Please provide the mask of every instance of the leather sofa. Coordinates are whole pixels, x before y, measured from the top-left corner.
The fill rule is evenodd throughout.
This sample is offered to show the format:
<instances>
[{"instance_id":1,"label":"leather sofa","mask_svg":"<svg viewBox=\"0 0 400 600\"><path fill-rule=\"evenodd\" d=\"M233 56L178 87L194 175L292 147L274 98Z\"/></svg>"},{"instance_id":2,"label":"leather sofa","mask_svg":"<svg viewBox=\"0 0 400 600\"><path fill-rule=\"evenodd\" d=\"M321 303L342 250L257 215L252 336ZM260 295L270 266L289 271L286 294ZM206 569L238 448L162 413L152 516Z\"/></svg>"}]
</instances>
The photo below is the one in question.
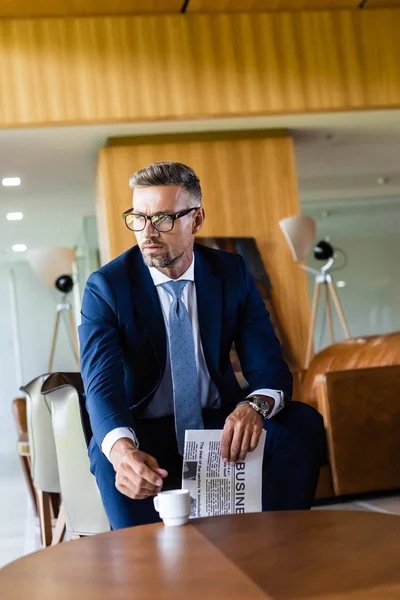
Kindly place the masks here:
<instances>
[{"instance_id":1,"label":"leather sofa","mask_svg":"<svg viewBox=\"0 0 400 600\"><path fill-rule=\"evenodd\" d=\"M316 498L360 494L400 488L400 332L389 334L355 338L331 345L315 355L307 371L303 374L301 383L297 388L296 398L313 406L323 415L326 430L328 459L321 472Z\"/></svg>"}]
</instances>

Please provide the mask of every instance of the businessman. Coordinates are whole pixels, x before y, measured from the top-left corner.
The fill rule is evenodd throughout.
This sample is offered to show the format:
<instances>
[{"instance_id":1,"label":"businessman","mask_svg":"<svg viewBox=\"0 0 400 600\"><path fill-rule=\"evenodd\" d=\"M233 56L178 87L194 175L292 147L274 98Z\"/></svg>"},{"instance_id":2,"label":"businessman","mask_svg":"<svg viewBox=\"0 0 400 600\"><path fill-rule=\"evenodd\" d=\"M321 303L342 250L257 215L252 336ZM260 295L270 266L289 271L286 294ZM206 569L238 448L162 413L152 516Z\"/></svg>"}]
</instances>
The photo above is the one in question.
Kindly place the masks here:
<instances>
[{"instance_id":1,"label":"businessman","mask_svg":"<svg viewBox=\"0 0 400 600\"><path fill-rule=\"evenodd\" d=\"M222 459L232 464L243 460L256 448L263 428L267 431L264 452L262 510L309 509L314 496L324 449L324 430L321 415L311 407L291 400L292 380L260 294L241 256L207 248L193 243L205 220L200 182L192 169L180 163L164 162L150 165L135 173L129 181L133 192L133 207L123 215L126 225L135 233L137 245L95 272L88 279L82 305L82 322L79 328L82 373L93 436L89 445L91 469L96 478L107 514L113 529L159 521L151 499L161 490L180 487L185 429L222 429ZM248 388L245 392L238 384L230 362L230 350L234 342Z\"/></svg>"}]
</instances>

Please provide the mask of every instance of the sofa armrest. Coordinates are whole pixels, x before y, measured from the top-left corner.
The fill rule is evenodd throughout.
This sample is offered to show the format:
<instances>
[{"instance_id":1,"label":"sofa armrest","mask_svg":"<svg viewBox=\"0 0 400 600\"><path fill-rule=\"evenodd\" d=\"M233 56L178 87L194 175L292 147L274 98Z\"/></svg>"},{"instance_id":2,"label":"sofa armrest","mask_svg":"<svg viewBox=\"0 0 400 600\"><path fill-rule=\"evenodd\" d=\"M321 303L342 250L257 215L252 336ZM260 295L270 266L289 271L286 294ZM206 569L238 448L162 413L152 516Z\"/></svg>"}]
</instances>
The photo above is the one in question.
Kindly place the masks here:
<instances>
[{"instance_id":1,"label":"sofa armrest","mask_svg":"<svg viewBox=\"0 0 400 600\"><path fill-rule=\"evenodd\" d=\"M316 387L319 409L324 417L327 434L327 442L335 495L353 494L400 488L400 365L329 372L319 378Z\"/></svg>"},{"instance_id":2,"label":"sofa armrest","mask_svg":"<svg viewBox=\"0 0 400 600\"><path fill-rule=\"evenodd\" d=\"M308 370L300 367L290 368L293 379L293 392L292 397L296 400L303 401L303 384L305 376Z\"/></svg>"}]
</instances>

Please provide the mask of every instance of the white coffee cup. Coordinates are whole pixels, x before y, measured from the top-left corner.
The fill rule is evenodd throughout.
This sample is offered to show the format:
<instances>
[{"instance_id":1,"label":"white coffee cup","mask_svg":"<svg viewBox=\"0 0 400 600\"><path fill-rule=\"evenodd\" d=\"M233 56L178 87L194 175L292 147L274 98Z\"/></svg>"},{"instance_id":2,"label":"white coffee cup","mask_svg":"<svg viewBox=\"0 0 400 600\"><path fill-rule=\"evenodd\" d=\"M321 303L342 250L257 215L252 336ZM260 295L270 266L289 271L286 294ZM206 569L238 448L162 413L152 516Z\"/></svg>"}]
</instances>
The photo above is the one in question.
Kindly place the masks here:
<instances>
[{"instance_id":1,"label":"white coffee cup","mask_svg":"<svg viewBox=\"0 0 400 600\"><path fill-rule=\"evenodd\" d=\"M183 525L188 522L191 510L190 505L190 495L188 490L182 489L177 489L159 493L154 499L154 506L156 510L160 515L166 526L176 526Z\"/></svg>"}]
</instances>

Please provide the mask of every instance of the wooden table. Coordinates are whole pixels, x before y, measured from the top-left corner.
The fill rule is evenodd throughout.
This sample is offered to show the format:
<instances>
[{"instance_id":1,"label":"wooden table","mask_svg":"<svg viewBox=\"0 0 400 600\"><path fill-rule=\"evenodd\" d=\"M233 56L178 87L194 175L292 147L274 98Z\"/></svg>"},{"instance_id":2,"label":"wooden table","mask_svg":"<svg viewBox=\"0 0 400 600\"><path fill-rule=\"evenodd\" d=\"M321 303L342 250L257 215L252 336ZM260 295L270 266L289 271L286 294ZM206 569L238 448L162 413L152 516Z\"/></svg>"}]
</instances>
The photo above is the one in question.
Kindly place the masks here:
<instances>
[{"instance_id":1,"label":"wooden table","mask_svg":"<svg viewBox=\"0 0 400 600\"><path fill-rule=\"evenodd\" d=\"M176 600L180 599L223 600L249 599L322 600L392 600L400 598L400 517L375 513L340 511L306 511L253 514L199 519L184 527L166 528L161 524L126 529L66 543L31 554L8 565L0 573L0 599L5 600L132 600Z\"/></svg>"}]
</instances>

